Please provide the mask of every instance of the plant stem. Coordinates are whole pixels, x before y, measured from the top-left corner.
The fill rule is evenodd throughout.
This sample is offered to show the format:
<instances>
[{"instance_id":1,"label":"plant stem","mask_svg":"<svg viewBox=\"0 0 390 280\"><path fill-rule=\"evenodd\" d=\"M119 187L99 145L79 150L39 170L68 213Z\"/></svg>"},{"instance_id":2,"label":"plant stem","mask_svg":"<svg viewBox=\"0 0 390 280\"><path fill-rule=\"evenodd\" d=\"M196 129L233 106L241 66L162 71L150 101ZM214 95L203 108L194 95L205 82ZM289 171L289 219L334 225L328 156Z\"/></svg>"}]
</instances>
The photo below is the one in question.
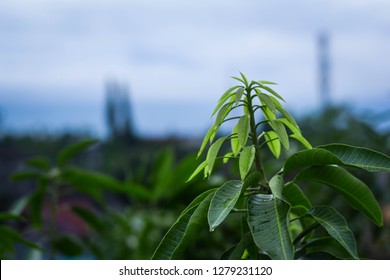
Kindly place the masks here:
<instances>
[{"instance_id":1,"label":"plant stem","mask_svg":"<svg viewBox=\"0 0 390 280\"><path fill-rule=\"evenodd\" d=\"M269 190L268 181L265 174L261 160L260 148L258 142L257 137L258 137L256 129L256 126L254 112L254 108L252 103L251 92L251 88L246 88L247 103L248 107L248 111L250 118L250 131L252 144L254 145L256 151L255 154L255 163L257 171L260 173L260 178L259 182L261 186L265 186Z\"/></svg>"}]
</instances>

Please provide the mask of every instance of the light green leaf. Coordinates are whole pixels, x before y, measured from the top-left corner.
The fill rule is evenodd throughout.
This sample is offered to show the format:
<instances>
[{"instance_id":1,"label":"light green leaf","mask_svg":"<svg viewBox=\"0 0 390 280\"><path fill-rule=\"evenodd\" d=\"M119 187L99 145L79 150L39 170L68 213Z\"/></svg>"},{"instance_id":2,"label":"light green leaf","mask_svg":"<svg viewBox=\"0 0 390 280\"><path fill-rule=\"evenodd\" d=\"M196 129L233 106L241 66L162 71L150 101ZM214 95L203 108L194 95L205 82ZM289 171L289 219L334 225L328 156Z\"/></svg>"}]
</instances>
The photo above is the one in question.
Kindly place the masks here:
<instances>
[{"instance_id":1,"label":"light green leaf","mask_svg":"<svg viewBox=\"0 0 390 280\"><path fill-rule=\"evenodd\" d=\"M238 122L234 127L232 131L231 144L231 148L234 155L237 155L239 152L241 148L241 146L238 137Z\"/></svg>"},{"instance_id":2,"label":"light green leaf","mask_svg":"<svg viewBox=\"0 0 390 280\"><path fill-rule=\"evenodd\" d=\"M281 150L281 144L279 139L277 135L274 131L269 131L264 134L264 135L267 145L272 153L276 158L279 158Z\"/></svg>"},{"instance_id":3,"label":"light green leaf","mask_svg":"<svg viewBox=\"0 0 390 280\"><path fill-rule=\"evenodd\" d=\"M220 99L211 116L212 118L215 114L224 104L231 96L235 95L235 93L230 93L232 94L229 94Z\"/></svg>"},{"instance_id":4,"label":"light green leaf","mask_svg":"<svg viewBox=\"0 0 390 280\"><path fill-rule=\"evenodd\" d=\"M274 196L280 199L282 199L282 195L284 184L284 180L282 176L280 175L274 175L269 182L269 185L272 192Z\"/></svg>"},{"instance_id":5,"label":"light green leaf","mask_svg":"<svg viewBox=\"0 0 390 280\"><path fill-rule=\"evenodd\" d=\"M215 193L211 201L210 206L208 212L208 220L210 231L214 231L217 226L222 223L236 203L240 195L243 184L242 182L237 180L228 181L221 186Z\"/></svg>"},{"instance_id":6,"label":"light green leaf","mask_svg":"<svg viewBox=\"0 0 390 280\"><path fill-rule=\"evenodd\" d=\"M197 158L201 155L205 148L207 144L214 132L215 132L216 128L215 126L212 126L207 132L202 142L201 147L197 155Z\"/></svg>"},{"instance_id":7,"label":"light green leaf","mask_svg":"<svg viewBox=\"0 0 390 280\"><path fill-rule=\"evenodd\" d=\"M285 174L286 174L294 170L316 165L335 165L333 164L339 165L343 163L334 155L330 152L323 149L313 148L315 149L304 150L296 153L290 156L285 162L283 170Z\"/></svg>"},{"instance_id":8,"label":"light green leaf","mask_svg":"<svg viewBox=\"0 0 390 280\"><path fill-rule=\"evenodd\" d=\"M76 154L86 149L97 142L97 140L86 140L71 145L63 149L59 154L57 158L57 164L59 167L63 167L69 160L72 157Z\"/></svg>"},{"instance_id":9,"label":"light green leaf","mask_svg":"<svg viewBox=\"0 0 390 280\"><path fill-rule=\"evenodd\" d=\"M188 182L192 180L194 178L208 165L208 161L206 160L202 162L195 170L190 176L187 180L186 182Z\"/></svg>"},{"instance_id":10,"label":"light green leaf","mask_svg":"<svg viewBox=\"0 0 390 280\"><path fill-rule=\"evenodd\" d=\"M259 99L262 104L266 106L273 112L275 112L275 107L274 103L270 97L270 96L267 95L263 93L258 89L255 89L256 92Z\"/></svg>"},{"instance_id":11,"label":"light green leaf","mask_svg":"<svg viewBox=\"0 0 390 280\"><path fill-rule=\"evenodd\" d=\"M230 153L227 153L224 155L223 162L225 165L228 161L229 163L229 161L233 156L234 158L234 153L228 152Z\"/></svg>"},{"instance_id":12,"label":"light green leaf","mask_svg":"<svg viewBox=\"0 0 390 280\"><path fill-rule=\"evenodd\" d=\"M241 72L240 73L240 74L242 78L242 80L243 80L245 85L248 86L248 81L245 75Z\"/></svg>"},{"instance_id":13,"label":"light green leaf","mask_svg":"<svg viewBox=\"0 0 390 280\"><path fill-rule=\"evenodd\" d=\"M297 128L299 129L299 127L295 120L290 113L286 110L284 108L280 102L279 101L279 100L272 96L269 96L270 98L273 102L277 110L291 123Z\"/></svg>"},{"instance_id":14,"label":"light green leaf","mask_svg":"<svg viewBox=\"0 0 390 280\"><path fill-rule=\"evenodd\" d=\"M310 201L305 195L301 189L295 184L291 183L284 185L283 192L283 199L290 204L291 208L291 210L296 212L300 215L304 214L312 208L311 202Z\"/></svg>"},{"instance_id":15,"label":"light green leaf","mask_svg":"<svg viewBox=\"0 0 390 280\"><path fill-rule=\"evenodd\" d=\"M222 137L215 141L210 147L206 158L208 165L208 173L211 174L215 161L221 146L227 138L226 136L224 137Z\"/></svg>"},{"instance_id":16,"label":"light green leaf","mask_svg":"<svg viewBox=\"0 0 390 280\"><path fill-rule=\"evenodd\" d=\"M265 118L265 119L270 121L272 120L276 120L276 113L275 113L268 108L269 107L261 107L261 109Z\"/></svg>"},{"instance_id":17,"label":"light green leaf","mask_svg":"<svg viewBox=\"0 0 390 280\"><path fill-rule=\"evenodd\" d=\"M271 88L267 86L266 86L262 85L264 86L260 86L267 91L272 94L276 97L285 102L285 100L275 91Z\"/></svg>"},{"instance_id":18,"label":"light green leaf","mask_svg":"<svg viewBox=\"0 0 390 280\"><path fill-rule=\"evenodd\" d=\"M245 90L243 89L245 88L239 88L236 92L235 101L236 105L238 105L243 95Z\"/></svg>"},{"instance_id":19,"label":"light green leaf","mask_svg":"<svg viewBox=\"0 0 390 280\"><path fill-rule=\"evenodd\" d=\"M290 136L290 137L295 139L301 143L302 145L308 149L312 149L312 147L310 143L300 134L293 134L291 135Z\"/></svg>"},{"instance_id":20,"label":"light green leaf","mask_svg":"<svg viewBox=\"0 0 390 280\"><path fill-rule=\"evenodd\" d=\"M289 149L289 140L287 132L283 124L283 123L278 120L271 120L270 124L273 129L277 135L280 140L281 143L288 152Z\"/></svg>"},{"instance_id":21,"label":"light green leaf","mask_svg":"<svg viewBox=\"0 0 390 280\"><path fill-rule=\"evenodd\" d=\"M184 251L198 236L201 229L207 225L207 213L211 199L215 193L211 192L200 203L192 204L190 208L186 208L175 223L164 236L152 257L153 260L161 260L180 259Z\"/></svg>"},{"instance_id":22,"label":"light green leaf","mask_svg":"<svg viewBox=\"0 0 390 280\"><path fill-rule=\"evenodd\" d=\"M227 116L231 109L233 104L234 103L230 102L222 106L220 110L218 112L214 125L214 127L219 127L224 120L226 116Z\"/></svg>"},{"instance_id":23,"label":"light green leaf","mask_svg":"<svg viewBox=\"0 0 390 280\"><path fill-rule=\"evenodd\" d=\"M231 96L233 91L237 89L243 87L241 86L234 86L230 88L221 96L221 99L220 97L219 101L226 98L226 96L229 96L227 95Z\"/></svg>"},{"instance_id":24,"label":"light green leaf","mask_svg":"<svg viewBox=\"0 0 390 280\"><path fill-rule=\"evenodd\" d=\"M370 149L358 147L342 144L331 144L327 145L319 146L318 148L324 149L332 153L340 159L343 163L347 165L354 166L373 172L390 172L390 157L386 155L376 151Z\"/></svg>"},{"instance_id":25,"label":"light green leaf","mask_svg":"<svg viewBox=\"0 0 390 280\"><path fill-rule=\"evenodd\" d=\"M262 80L258 81L259 83L264 85L268 84L273 85L277 85L277 83L272 82L265 80Z\"/></svg>"},{"instance_id":26,"label":"light green leaf","mask_svg":"<svg viewBox=\"0 0 390 280\"><path fill-rule=\"evenodd\" d=\"M246 83L241 79L237 77L233 76L231 78L236 80L244 84Z\"/></svg>"},{"instance_id":27,"label":"light green leaf","mask_svg":"<svg viewBox=\"0 0 390 280\"><path fill-rule=\"evenodd\" d=\"M241 147L245 147L249 135L250 125L250 119L249 115L243 115L239 120L237 124L237 134L239 142L241 146Z\"/></svg>"},{"instance_id":28,"label":"light green leaf","mask_svg":"<svg viewBox=\"0 0 390 280\"><path fill-rule=\"evenodd\" d=\"M247 174L249 172L252 165L253 161L255 157L256 150L254 146L246 146L242 151L239 158L239 168L240 172L241 180L244 181Z\"/></svg>"},{"instance_id":29,"label":"light green leaf","mask_svg":"<svg viewBox=\"0 0 390 280\"><path fill-rule=\"evenodd\" d=\"M325 228L328 233L344 247L353 258L359 259L357 254L356 243L355 239L345 220L343 216L337 212L334 208L327 206L318 206L313 208L308 212L315 220Z\"/></svg>"},{"instance_id":30,"label":"light green leaf","mask_svg":"<svg viewBox=\"0 0 390 280\"><path fill-rule=\"evenodd\" d=\"M295 177L294 182L307 181L322 183L334 189L343 195L347 200L351 206L365 214L370 219L377 225L382 227L383 223L383 219L381 209L370 189L361 181L345 170L341 168L333 166L313 166L301 172Z\"/></svg>"},{"instance_id":31,"label":"light green leaf","mask_svg":"<svg viewBox=\"0 0 390 280\"><path fill-rule=\"evenodd\" d=\"M293 246L289 231L289 214L290 206L286 203L270 195L256 195L249 198L248 203L248 222L254 241L259 248L263 250L273 259L279 259L284 260L293 259L294 255L293 250Z\"/></svg>"}]
</instances>

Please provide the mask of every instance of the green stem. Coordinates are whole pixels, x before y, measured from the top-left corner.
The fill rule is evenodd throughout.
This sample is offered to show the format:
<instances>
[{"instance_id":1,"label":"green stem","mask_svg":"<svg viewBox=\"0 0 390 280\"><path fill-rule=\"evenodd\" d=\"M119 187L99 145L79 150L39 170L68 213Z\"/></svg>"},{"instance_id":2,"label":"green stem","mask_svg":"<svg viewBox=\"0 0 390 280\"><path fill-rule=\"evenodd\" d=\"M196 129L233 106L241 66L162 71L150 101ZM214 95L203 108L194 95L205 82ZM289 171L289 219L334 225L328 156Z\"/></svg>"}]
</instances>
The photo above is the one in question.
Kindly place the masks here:
<instances>
[{"instance_id":1,"label":"green stem","mask_svg":"<svg viewBox=\"0 0 390 280\"><path fill-rule=\"evenodd\" d=\"M261 186L267 186L268 189L268 181L265 174L261 160L260 148L257 139L257 135L255 119L254 112L251 95L251 89L247 87L246 92L248 105L247 109L250 117L250 131L252 144L254 145L256 151L255 154L255 163L257 171L260 173L260 179L259 181Z\"/></svg>"}]
</instances>

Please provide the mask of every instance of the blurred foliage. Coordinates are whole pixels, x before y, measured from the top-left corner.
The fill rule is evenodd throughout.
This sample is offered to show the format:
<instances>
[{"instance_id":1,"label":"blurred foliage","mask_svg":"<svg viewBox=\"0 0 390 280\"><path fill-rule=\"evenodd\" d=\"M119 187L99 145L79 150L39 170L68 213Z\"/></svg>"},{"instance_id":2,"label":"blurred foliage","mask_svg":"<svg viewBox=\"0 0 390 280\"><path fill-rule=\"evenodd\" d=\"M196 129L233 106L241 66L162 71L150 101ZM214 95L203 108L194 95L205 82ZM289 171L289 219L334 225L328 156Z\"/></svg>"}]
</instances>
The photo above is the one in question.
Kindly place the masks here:
<instances>
[{"instance_id":1,"label":"blurred foliage","mask_svg":"<svg viewBox=\"0 0 390 280\"><path fill-rule=\"evenodd\" d=\"M105 141L81 141L86 135L40 136L9 136L0 137L0 233L0 259L63 258L94 259L149 259L168 228L193 197L210 188L218 186L238 168L235 164L223 168L221 173L205 182L201 175L187 184L186 180L198 164L195 152L199 146L198 141L178 139L134 139L130 141L112 138ZM339 142L366 147L390 154L390 131L376 128L377 124L384 120L383 116L379 119L354 114L350 109L336 106L301 119L299 123L304 136L315 146L322 144ZM355 172L356 176L361 178L370 185L383 206L385 226L379 229L363 221L361 215L350 209L342 198L336 198L332 190L317 185L304 190L313 202L321 192L321 200L326 199L345 216L357 239L360 255L369 258L390 259L390 178L384 174L371 174ZM233 216L211 234L205 231L186 253L185 259L217 259L239 239ZM274 160L266 162L266 168L277 170ZM54 196L57 200L55 218L51 217ZM280 156L287 157L287 153Z\"/></svg>"}]
</instances>

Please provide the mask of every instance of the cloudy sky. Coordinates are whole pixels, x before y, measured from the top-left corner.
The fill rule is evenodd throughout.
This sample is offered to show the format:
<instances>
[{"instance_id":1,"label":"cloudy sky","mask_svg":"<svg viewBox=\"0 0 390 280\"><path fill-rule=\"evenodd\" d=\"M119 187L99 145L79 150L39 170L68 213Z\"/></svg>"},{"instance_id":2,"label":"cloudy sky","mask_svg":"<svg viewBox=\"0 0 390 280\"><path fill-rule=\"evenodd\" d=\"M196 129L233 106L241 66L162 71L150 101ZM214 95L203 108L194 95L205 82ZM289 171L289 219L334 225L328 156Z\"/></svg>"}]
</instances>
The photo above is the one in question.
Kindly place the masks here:
<instances>
[{"instance_id":1,"label":"cloudy sky","mask_svg":"<svg viewBox=\"0 0 390 280\"><path fill-rule=\"evenodd\" d=\"M390 0L298 0L294 1L232 0L169 0L165 1L149 0L1 0L0 5L0 93L1 127L14 130L33 130L84 129L96 133L104 132L103 111L105 82L114 80L129 86L137 131L143 135L191 134L200 136L210 123L209 115L219 97L233 82L229 77L242 71L251 79L267 79L278 83L277 90L287 101L287 107L298 114L313 112L319 106L318 87L318 61L317 38L320 32L327 32L330 40L331 92L333 101L370 109L385 110L390 108Z\"/></svg>"}]
</instances>

